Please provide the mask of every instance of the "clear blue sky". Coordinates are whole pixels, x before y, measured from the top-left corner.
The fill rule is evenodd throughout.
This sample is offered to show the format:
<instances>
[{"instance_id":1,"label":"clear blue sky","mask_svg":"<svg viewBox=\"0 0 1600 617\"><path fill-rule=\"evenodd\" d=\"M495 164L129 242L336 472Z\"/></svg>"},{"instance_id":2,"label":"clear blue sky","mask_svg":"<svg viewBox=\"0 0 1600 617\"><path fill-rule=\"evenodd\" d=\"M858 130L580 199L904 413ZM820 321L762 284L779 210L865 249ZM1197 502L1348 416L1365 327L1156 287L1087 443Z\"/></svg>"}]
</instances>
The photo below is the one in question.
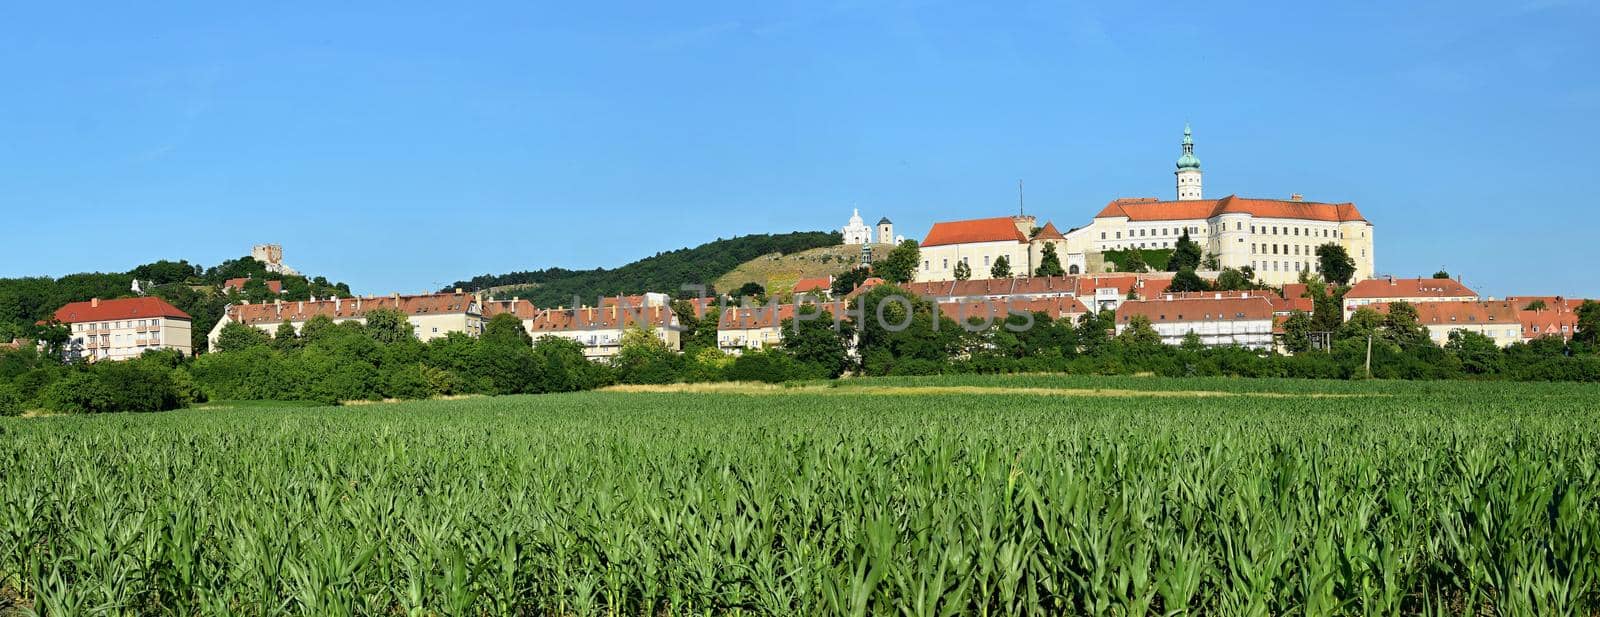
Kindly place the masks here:
<instances>
[{"instance_id":1,"label":"clear blue sky","mask_svg":"<svg viewBox=\"0 0 1600 617\"><path fill-rule=\"evenodd\" d=\"M1171 195L1181 126L1193 122L1207 193L1355 202L1377 226L1379 272L1416 276L1446 267L1486 294L1600 295L1597 152L1600 137L1600 11L1593 2L1515 1L1476 3L1065 3L875 2L579 3L385 3L329 10L330 3L197 3L158 9L124 3L57 11L47 2L0 6L0 211L0 276L120 270L164 257L214 264L263 241L283 243L290 264L373 293L422 291L477 274L558 266L614 266L657 252L738 234L838 228L856 203L870 222L887 214L907 236L920 237L934 220L1002 215L1015 211L1017 178L1026 181L1028 209L1063 228L1082 225L1112 197Z\"/></svg>"}]
</instances>

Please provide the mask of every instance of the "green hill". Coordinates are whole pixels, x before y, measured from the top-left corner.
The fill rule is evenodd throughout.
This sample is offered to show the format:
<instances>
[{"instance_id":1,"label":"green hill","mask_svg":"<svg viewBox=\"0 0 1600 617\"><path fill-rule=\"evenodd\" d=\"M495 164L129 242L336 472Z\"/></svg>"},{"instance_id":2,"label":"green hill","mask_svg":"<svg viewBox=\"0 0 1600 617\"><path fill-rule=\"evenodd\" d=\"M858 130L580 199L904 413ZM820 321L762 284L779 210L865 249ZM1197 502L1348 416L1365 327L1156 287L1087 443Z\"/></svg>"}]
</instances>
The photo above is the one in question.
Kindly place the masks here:
<instances>
[{"instance_id":1,"label":"green hill","mask_svg":"<svg viewBox=\"0 0 1600 617\"><path fill-rule=\"evenodd\" d=\"M572 305L574 295L586 303L593 303L598 296L643 293L649 291L675 293L685 284L706 284L722 289L716 282L745 263L764 255L799 253L813 249L842 244L842 236L836 232L794 232L785 234L758 234L718 240L695 247L665 252L612 269L573 270L558 268L479 276L451 284L446 290L456 288L487 290L498 297L519 296L530 300L537 306Z\"/></svg>"}]
</instances>

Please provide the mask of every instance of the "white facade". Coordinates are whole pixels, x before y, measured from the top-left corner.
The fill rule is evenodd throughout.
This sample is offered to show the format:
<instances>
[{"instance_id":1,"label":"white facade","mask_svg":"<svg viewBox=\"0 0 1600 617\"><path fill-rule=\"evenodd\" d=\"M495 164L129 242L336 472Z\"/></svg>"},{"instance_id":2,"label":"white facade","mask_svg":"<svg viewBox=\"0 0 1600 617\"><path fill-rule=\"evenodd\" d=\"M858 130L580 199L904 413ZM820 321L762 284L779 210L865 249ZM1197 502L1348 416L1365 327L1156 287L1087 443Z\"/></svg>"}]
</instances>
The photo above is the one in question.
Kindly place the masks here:
<instances>
[{"instance_id":1,"label":"white facade","mask_svg":"<svg viewBox=\"0 0 1600 617\"><path fill-rule=\"evenodd\" d=\"M865 224L857 209L853 209L853 213L847 225L841 228L844 245L860 245L872 243L872 229Z\"/></svg>"},{"instance_id":2,"label":"white facade","mask_svg":"<svg viewBox=\"0 0 1600 617\"><path fill-rule=\"evenodd\" d=\"M178 350L187 355L191 348L191 326L189 320L160 317L149 317L142 319L122 319L68 324L70 331L67 347L70 353L89 360L124 360L138 357L148 350L168 348Z\"/></svg>"}]
</instances>

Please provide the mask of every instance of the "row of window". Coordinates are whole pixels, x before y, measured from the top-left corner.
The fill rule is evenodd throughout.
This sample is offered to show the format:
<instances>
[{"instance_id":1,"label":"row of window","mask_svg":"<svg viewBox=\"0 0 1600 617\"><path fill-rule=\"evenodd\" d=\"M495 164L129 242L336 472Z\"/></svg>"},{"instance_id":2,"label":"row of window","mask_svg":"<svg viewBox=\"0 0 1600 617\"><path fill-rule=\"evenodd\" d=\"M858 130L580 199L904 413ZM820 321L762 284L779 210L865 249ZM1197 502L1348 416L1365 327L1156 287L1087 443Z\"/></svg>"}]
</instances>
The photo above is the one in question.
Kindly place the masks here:
<instances>
[{"instance_id":1,"label":"row of window","mask_svg":"<svg viewBox=\"0 0 1600 617\"><path fill-rule=\"evenodd\" d=\"M1298 227L1260 226L1252 225L1250 229L1250 234L1281 235L1330 238L1343 238L1342 233L1332 229L1315 229L1307 227ZM1172 228L1149 229L1149 236L1180 235L1185 229L1192 235L1198 232L1198 227ZM1141 237L1146 237L1146 229L1128 230L1128 238ZM1220 233L1223 229L1223 225L1212 225L1209 229L1212 234ZM1236 231L1243 231L1243 222L1236 222ZM1114 233L1116 239L1122 239L1123 235L1120 230ZM1108 240L1107 232L1101 232L1101 240Z\"/></svg>"},{"instance_id":2,"label":"row of window","mask_svg":"<svg viewBox=\"0 0 1600 617\"><path fill-rule=\"evenodd\" d=\"M1311 262L1311 263L1299 261L1252 261L1251 266L1258 272L1276 271L1287 272L1301 272L1309 270L1315 272L1320 272L1320 267L1317 263Z\"/></svg>"},{"instance_id":3,"label":"row of window","mask_svg":"<svg viewBox=\"0 0 1600 617\"><path fill-rule=\"evenodd\" d=\"M1267 254L1270 247L1270 254L1276 255L1280 254L1285 255L1289 255L1292 247L1293 255L1300 256L1310 256L1315 254L1314 248L1308 245L1253 244L1251 246L1251 254Z\"/></svg>"},{"instance_id":4,"label":"row of window","mask_svg":"<svg viewBox=\"0 0 1600 617\"><path fill-rule=\"evenodd\" d=\"M123 329L133 327L159 327L162 320L158 319L115 321L92 323L79 323L73 325L73 331L80 332L93 331L97 329Z\"/></svg>"}]
</instances>

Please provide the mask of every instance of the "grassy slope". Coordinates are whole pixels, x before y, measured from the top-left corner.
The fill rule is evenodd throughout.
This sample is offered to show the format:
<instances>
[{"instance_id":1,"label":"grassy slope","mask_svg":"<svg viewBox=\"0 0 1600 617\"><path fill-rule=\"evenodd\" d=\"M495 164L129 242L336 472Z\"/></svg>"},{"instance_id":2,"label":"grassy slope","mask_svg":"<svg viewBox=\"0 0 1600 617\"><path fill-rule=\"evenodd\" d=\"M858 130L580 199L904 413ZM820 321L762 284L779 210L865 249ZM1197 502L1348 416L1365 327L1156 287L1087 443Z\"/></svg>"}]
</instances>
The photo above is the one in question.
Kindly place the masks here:
<instances>
[{"instance_id":1,"label":"grassy slope","mask_svg":"<svg viewBox=\"0 0 1600 617\"><path fill-rule=\"evenodd\" d=\"M785 292L791 289L796 281L802 278L836 275L856 267L861 258L861 247L856 245L837 245L823 247L786 255L769 253L746 262L716 280L715 287L720 290L733 290L748 282L760 283L771 293ZM891 245L875 245L875 255L886 255Z\"/></svg>"}]
</instances>

